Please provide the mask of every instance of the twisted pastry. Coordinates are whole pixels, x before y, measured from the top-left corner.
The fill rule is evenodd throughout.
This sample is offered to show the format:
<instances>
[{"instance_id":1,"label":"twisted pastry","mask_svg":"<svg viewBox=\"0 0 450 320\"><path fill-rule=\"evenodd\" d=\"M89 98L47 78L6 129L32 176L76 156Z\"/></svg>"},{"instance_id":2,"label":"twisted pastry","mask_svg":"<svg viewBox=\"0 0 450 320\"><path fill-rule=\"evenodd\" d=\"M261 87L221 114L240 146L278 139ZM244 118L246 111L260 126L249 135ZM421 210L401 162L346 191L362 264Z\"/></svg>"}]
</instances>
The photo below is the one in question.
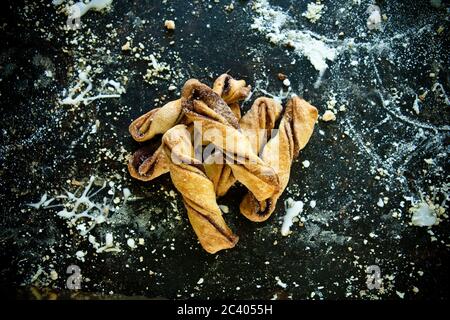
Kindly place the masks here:
<instances>
[{"instance_id":1,"label":"twisted pastry","mask_svg":"<svg viewBox=\"0 0 450 320\"><path fill-rule=\"evenodd\" d=\"M200 83L196 80L189 80L184 86L183 90L188 90L193 86L198 89L190 91L195 93L187 99L182 99L182 105L185 116L186 122L191 123L195 122L201 124L202 128L201 132L203 141L211 143L224 153L225 161L232 169L234 177L247 187L254 194L257 199L261 201L270 197L278 190L278 177L274 170L260 159L254 151L250 143L242 133L236 129L238 125L235 117L231 118L232 113L223 100L213 91L208 87ZM197 99L198 96L202 100Z\"/></svg>"},{"instance_id":2,"label":"twisted pastry","mask_svg":"<svg viewBox=\"0 0 450 320\"><path fill-rule=\"evenodd\" d=\"M241 118L241 112L239 104L239 101L244 100L249 95L251 88L250 86L246 86L246 82L243 80L236 80L229 75L225 73L218 77L215 81L213 85L213 91L219 95L229 106L232 111L235 115L238 120Z\"/></svg>"},{"instance_id":3,"label":"twisted pastry","mask_svg":"<svg viewBox=\"0 0 450 320\"><path fill-rule=\"evenodd\" d=\"M251 108L239 122L242 132L249 140L254 151L259 154L259 153L264 145L264 143L271 134L271 130L274 129L276 121L278 120L282 110L282 106L272 98L261 97L256 99Z\"/></svg>"},{"instance_id":4,"label":"twisted pastry","mask_svg":"<svg viewBox=\"0 0 450 320\"><path fill-rule=\"evenodd\" d=\"M240 210L242 214L250 220L257 222L261 222L268 219L275 209L277 201L288 184L292 162L294 158L298 156L300 150L303 149L308 142L312 134L318 115L317 109L306 101L295 96L287 104L286 110L280 123L278 134L270 140L265 146L262 153L262 158L266 164L272 166L276 171L279 177L280 187L274 195L262 201L250 192L246 194L240 205Z\"/></svg>"},{"instance_id":5,"label":"twisted pastry","mask_svg":"<svg viewBox=\"0 0 450 320\"><path fill-rule=\"evenodd\" d=\"M129 172L132 177L142 181L149 181L154 179L163 174L169 172L169 160L166 155L158 141L144 146L134 152L128 163L128 168Z\"/></svg>"},{"instance_id":6,"label":"twisted pastry","mask_svg":"<svg viewBox=\"0 0 450 320\"><path fill-rule=\"evenodd\" d=\"M132 136L136 141L141 142L149 140L158 134L162 134L175 125L181 120L182 116L181 98L170 102L160 108L156 108L146 113L135 120L130 124L129 129ZM214 90L218 95L222 97L226 104L235 104L241 100L245 99L248 95L250 91L250 86L246 86L245 80L236 80L226 73L218 77L214 83ZM184 85L182 93L182 97L186 99L194 95L196 89L202 92L207 92L202 89L203 84L191 82L191 85ZM240 115L240 109L234 111Z\"/></svg>"},{"instance_id":7,"label":"twisted pastry","mask_svg":"<svg viewBox=\"0 0 450 320\"><path fill-rule=\"evenodd\" d=\"M185 107L188 103L194 107L198 102L198 106L203 112L202 116L208 119L212 119L222 124L230 126L236 129L240 128L236 117L224 100L215 92L211 88L195 79L189 79L182 88L182 105L183 111L186 116L186 111L191 111ZM193 122L192 118L188 118L188 123Z\"/></svg>"},{"instance_id":8,"label":"twisted pastry","mask_svg":"<svg viewBox=\"0 0 450 320\"><path fill-rule=\"evenodd\" d=\"M141 116L132 122L129 127L129 131L134 139L139 142L150 140L157 134L162 134L175 125L182 119L183 115L181 104L181 99L170 102L160 108L154 109ZM150 146L145 146L137 150L129 160L128 167L131 176L139 180L145 181L149 181L169 171L168 167L169 163L164 152L157 145ZM248 95L250 91L250 86L246 86L245 80L236 80L226 73L217 78L214 84L216 93L223 96L225 102L231 104L233 113L236 117L240 117L240 109L238 101L245 99ZM201 90L203 88L192 85L183 92L185 98L189 98L191 95L195 94L194 89ZM228 111L227 116L231 116ZM229 110L225 107L224 110Z\"/></svg>"},{"instance_id":9,"label":"twisted pastry","mask_svg":"<svg viewBox=\"0 0 450 320\"><path fill-rule=\"evenodd\" d=\"M262 97L255 100L250 110L240 119L239 123L242 134L248 138L254 152L259 153L266 140L270 135L271 131L274 127L276 122L280 115L282 108L280 104L274 100L269 98ZM232 173L231 167L225 164L222 160L222 156L220 152L216 152L209 157L205 162L205 172L214 184L217 196L223 196L235 182L236 180Z\"/></svg>"},{"instance_id":10,"label":"twisted pastry","mask_svg":"<svg viewBox=\"0 0 450 320\"><path fill-rule=\"evenodd\" d=\"M179 122L182 116L181 98L170 102L169 102L162 107L153 109L139 117L130 124L129 131L135 141L141 142L149 140L158 134L162 134L171 128Z\"/></svg>"},{"instance_id":11,"label":"twisted pastry","mask_svg":"<svg viewBox=\"0 0 450 320\"><path fill-rule=\"evenodd\" d=\"M238 101L244 100L250 94L251 87L246 85L245 80L236 80L227 74L223 74L217 78L213 85L213 91L222 97L236 117L240 122L241 116L241 109ZM223 155L219 152L215 152L205 160L205 171L207 175L213 183L218 197L223 196L235 182L236 180L233 175L230 167L224 164Z\"/></svg>"},{"instance_id":12,"label":"twisted pastry","mask_svg":"<svg viewBox=\"0 0 450 320\"><path fill-rule=\"evenodd\" d=\"M234 247L238 241L238 237L229 229L224 220L220 209L217 204L213 184L208 178L202 170L202 166L199 160L194 158L194 152L191 140L191 136L185 125L180 124L167 131L162 138L163 149L170 161L170 172L171 178L177 190L182 194L184 203L187 211L190 222L203 248L210 253L216 253L217 251Z\"/></svg>"}]
</instances>

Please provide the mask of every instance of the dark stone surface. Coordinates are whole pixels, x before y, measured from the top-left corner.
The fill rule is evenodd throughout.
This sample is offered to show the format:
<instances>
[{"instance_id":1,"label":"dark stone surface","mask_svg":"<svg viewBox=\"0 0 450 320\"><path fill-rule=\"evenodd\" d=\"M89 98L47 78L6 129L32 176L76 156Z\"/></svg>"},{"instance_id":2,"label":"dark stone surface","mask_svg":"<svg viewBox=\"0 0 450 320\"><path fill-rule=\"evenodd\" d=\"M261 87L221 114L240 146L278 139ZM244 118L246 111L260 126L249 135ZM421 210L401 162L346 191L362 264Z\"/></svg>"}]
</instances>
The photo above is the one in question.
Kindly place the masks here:
<instances>
[{"instance_id":1,"label":"dark stone surface","mask_svg":"<svg viewBox=\"0 0 450 320\"><path fill-rule=\"evenodd\" d=\"M340 299L344 298L397 299L404 292L407 299L440 299L448 297L449 220L445 218L430 230L410 225L409 203L403 196L433 197L432 187L437 187L435 203L441 203L448 195L449 107L441 96L430 91L437 80L448 93L448 7L434 8L426 1L408 2L384 1L379 5L387 17L382 31L369 32L365 26L367 3L356 5L351 1L324 1L327 10L317 24L312 24L301 15L306 9L307 1L276 1L293 18L289 26L296 30L310 30L334 41L333 46L345 45L345 39L354 38L355 50L342 50L326 71L322 84L314 89L318 73L307 59L286 48L271 45L264 35L250 28L255 16L251 1L235 1L233 12L223 10L230 1L176 1L168 3L137 1L114 1L111 11L105 13L89 12L82 18L80 31L63 31L66 16L46 1L10 4L1 19L0 84L1 137L0 158L0 246L0 284L5 294L36 298L36 294L25 294L31 285L59 292L66 290L66 268L73 263L80 266L83 276L82 291L87 293L170 298L246 298ZM170 197L167 192L174 189L167 174L147 184L129 178L120 147L130 153L139 147L127 133L130 121L151 108L163 105L153 100L166 94L165 101L176 99L177 93L166 90L171 83L179 87L192 76L210 85L215 77L228 70L233 77L245 79L252 86L275 94L284 87L277 78L279 71L289 76L294 92L311 102L323 113L332 94L336 94L337 106L346 105L346 111L337 113L336 122L319 121L309 143L293 166L290 184L271 219L261 224L251 223L239 214L239 202L246 189L235 186L219 203L229 205L230 211L224 218L241 239L234 249L211 256L202 250L188 222L180 196ZM66 180L86 181L92 175L130 189L135 199L111 214L109 223L97 226L92 232L100 242L110 230L121 245L122 252L97 254L88 241L56 215L57 209L32 209L25 204L39 201L45 191L52 196L77 187ZM64 91L75 83L77 70L81 70L80 56L101 69L93 78L95 91L101 79L113 79L125 85L127 91L118 99L103 99L74 107L60 104ZM129 35L136 47L140 41L146 46L140 57L159 53L158 61L170 65L169 77L152 84L143 80L149 62L120 50ZM290 237L282 237L279 230L286 197L305 201L304 226L293 225ZM366 285L366 266L380 266L384 291L369 290ZM411 109L416 95L430 89L418 115ZM145 238L145 245L132 250L125 245L127 237ZM176 18L176 31L168 32L163 29L164 20ZM80 250L88 251L84 262L77 260L74 253ZM88 133L97 118L101 122L97 134ZM48 280L52 268L60 275L56 281ZM375 177L381 167L388 173L379 180ZM376 203L384 196L390 200L381 208ZM34 282L32 277L40 268L45 272ZM301 162L307 159L311 162L310 168L303 168ZM285 289L279 286L276 277L288 285ZM313 209L307 204L314 199L318 205ZM440 35L435 32L441 25L445 29ZM402 213L399 218L392 217L393 211ZM353 60L359 60L358 66L350 66ZM257 90L251 100L263 94ZM424 162L433 158L433 166ZM99 38L91 43L93 33ZM111 150L111 157L101 150Z\"/></svg>"}]
</instances>

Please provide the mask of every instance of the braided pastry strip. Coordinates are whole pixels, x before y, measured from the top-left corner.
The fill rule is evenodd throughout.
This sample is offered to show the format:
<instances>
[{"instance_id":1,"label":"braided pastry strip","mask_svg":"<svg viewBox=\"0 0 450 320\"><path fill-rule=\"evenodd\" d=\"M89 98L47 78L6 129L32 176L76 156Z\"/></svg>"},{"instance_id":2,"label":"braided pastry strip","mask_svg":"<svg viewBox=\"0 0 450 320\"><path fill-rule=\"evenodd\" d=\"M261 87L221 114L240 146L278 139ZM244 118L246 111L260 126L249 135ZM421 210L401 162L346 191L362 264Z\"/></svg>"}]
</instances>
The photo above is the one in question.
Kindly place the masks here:
<instances>
[{"instance_id":1,"label":"braided pastry strip","mask_svg":"<svg viewBox=\"0 0 450 320\"><path fill-rule=\"evenodd\" d=\"M251 88L250 86L246 86L246 82L243 80L236 80L229 75L225 73L218 77L215 81L213 85L213 91L219 95L230 107L232 111L235 115L237 119L240 119L241 117L239 102L245 99L249 95Z\"/></svg>"},{"instance_id":2,"label":"braided pastry strip","mask_svg":"<svg viewBox=\"0 0 450 320\"><path fill-rule=\"evenodd\" d=\"M237 129L239 128L238 120L225 101L214 91L206 85L195 79L189 79L184 85L182 89L182 109L186 117L186 111L191 111L186 108L186 104L196 102L202 103L201 107L203 112L202 116L208 119L212 119L224 125L227 125ZM193 122L191 118L187 118L187 122L189 123Z\"/></svg>"},{"instance_id":3,"label":"braided pastry strip","mask_svg":"<svg viewBox=\"0 0 450 320\"><path fill-rule=\"evenodd\" d=\"M142 181L149 181L154 179L159 176L169 172L169 166L170 162L163 150L161 145L157 145L157 143L151 143L153 144L146 145L134 152L128 163L128 168L129 172L132 177Z\"/></svg>"},{"instance_id":4,"label":"braided pastry strip","mask_svg":"<svg viewBox=\"0 0 450 320\"><path fill-rule=\"evenodd\" d=\"M271 98L262 97L255 100L250 110L240 119L239 123L242 134L248 138L254 152L259 153L261 150L265 140L270 136L271 131L274 127L276 122L280 115L282 108L280 104ZM215 153L209 157L205 162L205 172L214 184L217 196L219 197L224 195L235 182L236 180L232 173L231 167L223 163L221 153Z\"/></svg>"},{"instance_id":5,"label":"braided pastry strip","mask_svg":"<svg viewBox=\"0 0 450 320\"><path fill-rule=\"evenodd\" d=\"M279 183L277 175L273 169L262 161L253 150L252 146L247 139L240 131L236 130L237 125L221 114L228 114L223 108L229 108L217 94L208 87L200 84L197 80L190 80L184 85L189 89L192 85L203 90L193 90L195 94L187 99L182 99L182 105L185 117L187 123L199 122L202 126L201 132L203 141L211 143L218 148L224 153L225 161L232 169L234 177L247 187L254 195L257 199L261 201L270 197L277 192ZM197 95L202 100L197 100Z\"/></svg>"},{"instance_id":6,"label":"braided pastry strip","mask_svg":"<svg viewBox=\"0 0 450 320\"><path fill-rule=\"evenodd\" d=\"M158 134L162 134L175 125L181 120L183 115L181 105L181 99L170 102L160 108L153 109L135 120L130 124L129 129L132 136L136 141L140 142L149 140ZM169 163L163 150L152 143L152 146L145 146L137 150L129 160L128 167L131 176L142 181L149 181L169 171ZM236 80L226 73L218 77L214 83L214 88L215 92L223 97L225 102L231 104L233 114L240 117L240 109L238 101L245 99L248 95L250 91L250 86L246 86L245 80ZM192 92L188 90L196 90L194 85L184 91L187 99Z\"/></svg>"},{"instance_id":7,"label":"braided pastry strip","mask_svg":"<svg viewBox=\"0 0 450 320\"><path fill-rule=\"evenodd\" d=\"M202 170L202 166L200 161L194 158L194 152L189 131L185 125L180 124L167 131L162 138L163 148L170 162L170 172L171 178L177 190L182 194L184 203L187 211L190 222L203 248L210 253L216 253L217 251L234 247L238 241L238 237L230 230L223 219L221 211L216 202L216 198L213 184Z\"/></svg>"},{"instance_id":8,"label":"braided pastry strip","mask_svg":"<svg viewBox=\"0 0 450 320\"><path fill-rule=\"evenodd\" d=\"M169 102L162 107L153 109L133 121L129 127L129 131L135 141L142 142L152 139L155 135L162 134L171 128L179 122L182 116L181 98L170 102Z\"/></svg>"},{"instance_id":9,"label":"braided pastry strip","mask_svg":"<svg viewBox=\"0 0 450 320\"><path fill-rule=\"evenodd\" d=\"M217 78L213 85L213 91L220 95L229 106L236 118L240 121L241 117L241 111L239 101L243 100L250 94L251 87L246 85L245 80L236 80L227 74L223 74L218 78ZM233 175L230 167L224 164L222 153L214 153L205 160L204 168L207 175L213 183L218 197L223 196L234 183L236 180Z\"/></svg>"},{"instance_id":10,"label":"braided pastry strip","mask_svg":"<svg viewBox=\"0 0 450 320\"><path fill-rule=\"evenodd\" d=\"M257 197L250 192L244 197L240 205L240 212L251 221L260 222L267 220L275 209L277 201L288 184L292 162L298 155L300 150L304 148L308 142L312 134L318 115L317 109L306 101L295 96L288 103L280 124L278 134L270 140L265 146L262 153L262 159L269 165L276 169L280 183L280 187L278 191L269 198L262 201L258 201Z\"/></svg>"}]
</instances>

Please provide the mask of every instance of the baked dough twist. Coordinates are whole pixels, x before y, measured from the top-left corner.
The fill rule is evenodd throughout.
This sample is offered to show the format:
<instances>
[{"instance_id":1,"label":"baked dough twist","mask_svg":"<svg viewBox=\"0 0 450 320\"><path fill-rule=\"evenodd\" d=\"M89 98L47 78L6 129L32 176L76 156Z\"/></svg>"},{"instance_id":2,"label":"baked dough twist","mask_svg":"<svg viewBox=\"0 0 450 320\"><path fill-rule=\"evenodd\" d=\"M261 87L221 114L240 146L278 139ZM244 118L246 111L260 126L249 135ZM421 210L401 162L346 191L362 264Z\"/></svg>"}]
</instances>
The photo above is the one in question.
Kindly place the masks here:
<instances>
[{"instance_id":1,"label":"baked dough twist","mask_svg":"<svg viewBox=\"0 0 450 320\"><path fill-rule=\"evenodd\" d=\"M155 135L162 134L182 120L183 114L180 99L170 102L160 108L156 108L139 117L130 124L129 129L132 136L136 141L141 142L152 139ZM129 160L128 167L131 176L142 181L149 181L169 171L169 164L165 154L159 146L153 143L145 146L137 150ZM245 99L250 92L250 86L246 86L245 80L236 80L226 73L218 77L214 83L214 90L217 94L221 95L226 103L230 104L232 112L235 116L240 118L240 112L239 101ZM195 94L192 90L202 90L201 86L191 86L183 91L185 98L189 98L190 95ZM226 108L227 112L227 116L231 116Z\"/></svg>"},{"instance_id":2,"label":"baked dough twist","mask_svg":"<svg viewBox=\"0 0 450 320\"><path fill-rule=\"evenodd\" d=\"M164 133L178 123L182 117L181 99L177 99L169 102L162 107L153 109L133 121L129 127L129 131L134 140L138 142L143 142L151 139L156 135Z\"/></svg>"},{"instance_id":3,"label":"baked dough twist","mask_svg":"<svg viewBox=\"0 0 450 320\"><path fill-rule=\"evenodd\" d=\"M250 92L251 88L250 86L246 86L246 82L243 80L237 80L225 73L218 77L215 81L213 85L213 91L219 95L229 106L232 111L235 115L238 120L241 118L241 111L240 107L239 102L247 98Z\"/></svg>"},{"instance_id":4,"label":"baked dough twist","mask_svg":"<svg viewBox=\"0 0 450 320\"><path fill-rule=\"evenodd\" d=\"M154 179L161 175L169 172L169 161L166 155L161 146L159 141L144 146L137 150L130 158L128 164L128 168L129 172L132 177L142 181L149 181Z\"/></svg>"},{"instance_id":5,"label":"baked dough twist","mask_svg":"<svg viewBox=\"0 0 450 320\"><path fill-rule=\"evenodd\" d=\"M203 248L210 253L216 253L217 251L234 247L239 238L228 227L223 219L221 211L216 202L216 198L213 184L208 178L202 169L203 167L200 160L194 158L194 150L191 141L191 136L186 126L182 124L180 124L167 131L162 137L163 148L170 162L169 166L171 178L177 190L181 193L188 215L191 224Z\"/></svg>"},{"instance_id":6,"label":"baked dough twist","mask_svg":"<svg viewBox=\"0 0 450 320\"><path fill-rule=\"evenodd\" d=\"M243 100L248 97L251 87L246 85L245 80L236 80L227 74L223 74L217 78L213 85L213 91L220 95L229 106L231 110L239 121L241 120L241 109L239 103L239 101ZM222 152L216 152L207 158L204 165L206 173L213 183L216 191L216 195L219 197L225 194L231 186L236 182L232 172L231 168L224 163Z\"/></svg>"},{"instance_id":7,"label":"baked dough twist","mask_svg":"<svg viewBox=\"0 0 450 320\"><path fill-rule=\"evenodd\" d=\"M245 136L237 129L238 125L235 117L232 118L227 116L228 112L232 114L229 108L223 100L213 91L208 87L193 79L192 79L186 82L184 90L188 90L194 94L187 99L182 98L182 105L185 116L186 122L200 124L201 128L202 140L207 143L211 143L224 153L225 162L231 167L234 177L248 188L258 200L262 201L272 196L277 192L279 184L278 177L274 170L263 162L253 150L251 144ZM192 86L200 89L198 90L189 90Z\"/></svg>"},{"instance_id":8,"label":"baked dough twist","mask_svg":"<svg viewBox=\"0 0 450 320\"><path fill-rule=\"evenodd\" d=\"M240 119L239 123L241 131L248 139L253 149L256 153L260 152L265 141L270 137L271 131L275 126L275 123L278 119L282 110L281 105L273 99L262 97L255 100L250 110ZM213 183L218 197L223 196L236 181L236 179L232 173L231 167L223 163L222 158L222 153L218 152L211 155L205 162L205 169L206 173Z\"/></svg>"},{"instance_id":9,"label":"baked dough twist","mask_svg":"<svg viewBox=\"0 0 450 320\"><path fill-rule=\"evenodd\" d=\"M304 148L308 142L312 134L318 115L317 109L306 101L295 96L287 104L285 112L280 123L279 130L276 136L272 137L264 147L262 154L262 158L266 164L272 166L279 176L280 187L274 195L262 201L258 201L257 197L250 192L244 197L240 205L240 212L251 221L260 222L267 220L275 209L277 201L288 184L292 162L298 155L300 150Z\"/></svg>"}]
</instances>

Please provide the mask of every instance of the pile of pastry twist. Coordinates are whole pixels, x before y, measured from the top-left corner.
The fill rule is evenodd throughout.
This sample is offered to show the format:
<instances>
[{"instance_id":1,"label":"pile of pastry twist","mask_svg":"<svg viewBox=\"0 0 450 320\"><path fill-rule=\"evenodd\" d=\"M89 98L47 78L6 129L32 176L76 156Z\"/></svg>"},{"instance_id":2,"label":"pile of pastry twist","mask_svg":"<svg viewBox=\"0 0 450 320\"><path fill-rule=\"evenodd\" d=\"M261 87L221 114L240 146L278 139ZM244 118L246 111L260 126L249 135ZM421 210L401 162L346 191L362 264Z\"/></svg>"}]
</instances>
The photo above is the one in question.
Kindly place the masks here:
<instances>
[{"instance_id":1,"label":"pile of pastry twist","mask_svg":"<svg viewBox=\"0 0 450 320\"><path fill-rule=\"evenodd\" d=\"M160 140L155 139L135 152L129 161L128 168L131 175L138 180L149 181L169 171L174 185L181 194L192 226L203 248L210 253L234 247L239 238L226 225L216 199L226 193L236 180L243 184L248 190L240 205L240 212L251 221L259 222L267 220L274 210L278 199L288 184L292 162L307 143L312 134L318 115L317 109L301 98L294 96L288 101L284 111L281 105L273 99L264 97L256 99L249 111L242 118L239 102L248 97L251 88L242 80L236 80L226 73L216 79L212 88L194 79L188 80L183 86L180 98L170 102L160 108L155 108L133 121L129 128L132 137L139 142L149 141L156 136L163 134ZM205 157L196 156L198 147L193 144L195 134L199 137L201 150L213 150ZM274 133L275 126L281 115L278 131Z\"/></svg>"}]
</instances>

